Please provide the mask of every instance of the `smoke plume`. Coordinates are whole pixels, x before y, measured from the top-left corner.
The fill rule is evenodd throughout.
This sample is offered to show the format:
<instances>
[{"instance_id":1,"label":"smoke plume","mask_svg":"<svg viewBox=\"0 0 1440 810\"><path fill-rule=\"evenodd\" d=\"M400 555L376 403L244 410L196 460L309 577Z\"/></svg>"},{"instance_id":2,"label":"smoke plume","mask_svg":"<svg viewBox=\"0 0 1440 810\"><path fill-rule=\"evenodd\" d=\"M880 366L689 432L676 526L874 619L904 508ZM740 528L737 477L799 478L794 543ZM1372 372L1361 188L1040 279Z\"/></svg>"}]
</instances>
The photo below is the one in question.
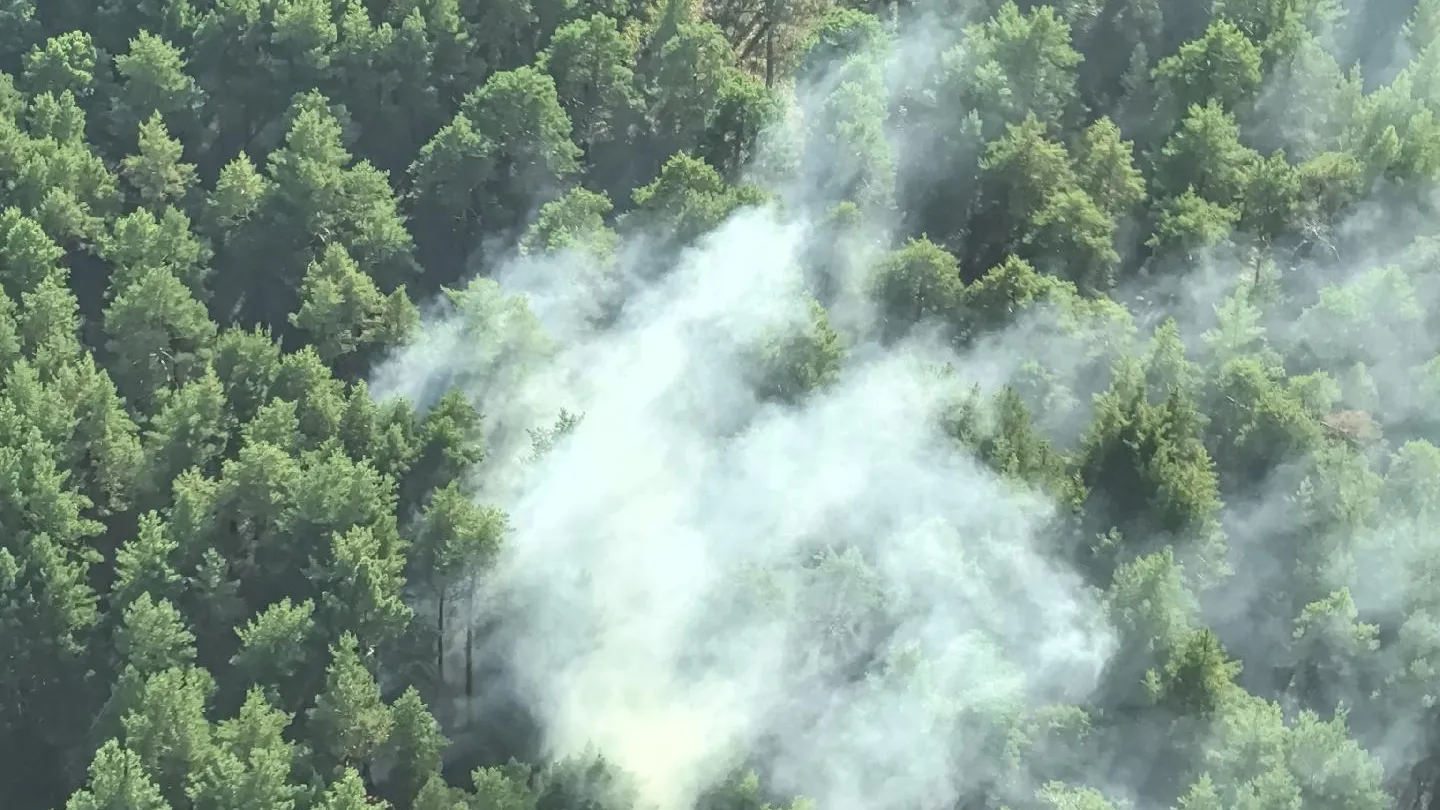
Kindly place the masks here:
<instances>
[{"instance_id":1,"label":"smoke plume","mask_svg":"<svg viewBox=\"0 0 1440 810\"><path fill-rule=\"evenodd\" d=\"M475 481L476 496L507 509L512 529L499 563L477 585L477 617L500 627L488 643L543 729L545 754L556 758L595 750L636 777L642 807L680 810L735 766L748 763L767 772L772 788L838 807L941 807L993 775L975 717L1084 698L1096 683L1113 645L1094 594L1046 545L1053 504L980 466L942 429L946 410L971 383L1021 365L1023 346L988 340L983 356L962 356L923 335L882 347L865 329L863 260L834 269L845 356L833 379L796 401L777 402L756 393L756 348L775 336L803 336L815 326L804 266L817 232L803 179L777 191L787 204L745 208L678 256L659 278L637 266L654 260L647 235L634 233L619 251L611 288L597 288L591 258L578 252L519 258L471 289L495 316L478 326L460 310L432 321L418 340L376 373L375 390L423 399L459 384L486 413L492 454ZM523 429L547 429L563 409L583 417L538 459L530 454ZM595 301L617 288L625 291L618 317L597 320Z\"/></svg>"}]
</instances>

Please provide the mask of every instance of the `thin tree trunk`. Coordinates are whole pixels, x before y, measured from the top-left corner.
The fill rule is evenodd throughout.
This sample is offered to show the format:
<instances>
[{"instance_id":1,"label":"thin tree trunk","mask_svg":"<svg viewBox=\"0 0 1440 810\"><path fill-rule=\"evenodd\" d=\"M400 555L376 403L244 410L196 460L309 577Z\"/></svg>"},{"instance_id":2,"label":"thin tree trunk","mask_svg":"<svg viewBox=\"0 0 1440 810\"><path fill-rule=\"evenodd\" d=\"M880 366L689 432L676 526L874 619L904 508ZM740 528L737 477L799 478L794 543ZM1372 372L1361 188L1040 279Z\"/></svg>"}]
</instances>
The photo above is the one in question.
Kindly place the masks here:
<instances>
[{"instance_id":1,"label":"thin tree trunk","mask_svg":"<svg viewBox=\"0 0 1440 810\"><path fill-rule=\"evenodd\" d=\"M775 72L775 41L774 27L772 23L766 35L765 72L765 82L767 88L772 88L774 84Z\"/></svg>"},{"instance_id":2,"label":"thin tree trunk","mask_svg":"<svg viewBox=\"0 0 1440 810\"><path fill-rule=\"evenodd\" d=\"M467 592L468 618L465 623L465 693L467 697L474 697L473 647L474 624L476 615L474 602L475 584L471 578L467 583Z\"/></svg>"},{"instance_id":3,"label":"thin tree trunk","mask_svg":"<svg viewBox=\"0 0 1440 810\"><path fill-rule=\"evenodd\" d=\"M436 667L437 688L443 690L445 679L444 657L445 651L445 634L446 628L445 615L447 604L445 591L443 587L440 592L437 612Z\"/></svg>"},{"instance_id":4,"label":"thin tree trunk","mask_svg":"<svg viewBox=\"0 0 1440 810\"><path fill-rule=\"evenodd\" d=\"M473 668L473 628L467 625L465 633L465 693L467 697L474 697Z\"/></svg>"}]
</instances>

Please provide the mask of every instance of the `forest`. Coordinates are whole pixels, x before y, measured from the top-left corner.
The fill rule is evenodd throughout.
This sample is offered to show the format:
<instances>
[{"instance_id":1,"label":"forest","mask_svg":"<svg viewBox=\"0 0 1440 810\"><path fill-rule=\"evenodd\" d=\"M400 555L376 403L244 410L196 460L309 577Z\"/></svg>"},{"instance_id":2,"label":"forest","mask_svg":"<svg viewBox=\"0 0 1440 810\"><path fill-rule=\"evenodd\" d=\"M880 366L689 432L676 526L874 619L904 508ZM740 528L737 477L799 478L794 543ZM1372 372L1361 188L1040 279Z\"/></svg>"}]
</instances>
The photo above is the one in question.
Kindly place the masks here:
<instances>
[{"instance_id":1,"label":"forest","mask_svg":"<svg viewBox=\"0 0 1440 810\"><path fill-rule=\"evenodd\" d=\"M1440 810L1440 105L1439 0L0 0L0 808L24 810Z\"/></svg>"}]
</instances>

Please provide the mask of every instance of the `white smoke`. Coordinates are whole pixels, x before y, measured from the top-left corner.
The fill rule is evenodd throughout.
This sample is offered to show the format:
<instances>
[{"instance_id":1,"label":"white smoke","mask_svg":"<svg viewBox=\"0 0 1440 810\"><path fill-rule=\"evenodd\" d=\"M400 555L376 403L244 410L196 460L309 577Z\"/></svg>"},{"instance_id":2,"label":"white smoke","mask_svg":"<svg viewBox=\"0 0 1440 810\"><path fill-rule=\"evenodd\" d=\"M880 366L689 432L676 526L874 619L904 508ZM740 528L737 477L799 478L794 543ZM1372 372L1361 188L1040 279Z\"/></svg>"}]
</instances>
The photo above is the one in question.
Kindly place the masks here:
<instances>
[{"instance_id":1,"label":"white smoke","mask_svg":"<svg viewBox=\"0 0 1440 810\"><path fill-rule=\"evenodd\" d=\"M618 321L595 329L597 277L589 257L571 253L516 260L473 289L493 316L479 322L455 312L434 319L412 345L376 372L373 390L425 399L458 384L486 413L493 453L475 483L477 496L508 510L512 531L501 557L477 589L478 619L501 628L486 651L499 656L543 729L546 755L557 758L597 750L637 779L642 807L683 810L745 756L759 757L774 789L805 795L835 810L949 807L962 792L993 777L990 757L967 732L976 714L1085 699L1114 648L1095 593L1046 545L1052 504L981 466L942 430L942 414L965 387L1055 348L1034 345L1035 326L1011 340L991 339L972 357L920 336L893 347L866 338L863 260L839 270L841 299L830 307L851 344L839 380L795 405L770 404L756 397L750 348L765 336L809 324L803 253L817 229L792 205L744 209L684 253L671 272L629 294ZM562 410L584 415L577 427L537 461L529 459L523 429L547 428ZM651 243L631 234L618 253L620 286L635 287ZM803 178L781 191L789 203L808 197ZM784 150L787 132L769 138Z\"/></svg>"},{"instance_id":2,"label":"white smoke","mask_svg":"<svg viewBox=\"0 0 1440 810\"><path fill-rule=\"evenodd\" d=\"M644 807L684 808L764 735L776 785L836 806L941 806L960 793L963 713L1030 700L1080 699L1093 687L1112 647L1092 593L1042 546L1050 505L981 467L942 432L940 415L965 376L967 360L919 340L894 349L857 345L838 382L794 408L757 402L746 368L746 348L772 329L799 326L808 315L799 267L806 228L768 208L740 213L686 254L674 271L636 299L616 326L570 341L525 376L519 391L474 390L488 411L516 418L518 401L540 427L563 407L584 414L577 428L518 478L501 458L479 488L509 511L514 532L498 565L481 586L485 612L502 618L500 653L544 729L547 753L558 758L594 747L638 779ZM441 324L447 364L494 363L497 352L454 342L465 330ZM392 380L430 367L434 344L424 339L388 368ZM883 659L866 678L843 677L840 669L872 644ZM571 322L552 298L535 307L552 322ZM939 360L959 371L948 381L932 370ZM564 273L563 259L542 271ZM488 372L476 379L514 379Z\"/></svg>"}]
</instances>

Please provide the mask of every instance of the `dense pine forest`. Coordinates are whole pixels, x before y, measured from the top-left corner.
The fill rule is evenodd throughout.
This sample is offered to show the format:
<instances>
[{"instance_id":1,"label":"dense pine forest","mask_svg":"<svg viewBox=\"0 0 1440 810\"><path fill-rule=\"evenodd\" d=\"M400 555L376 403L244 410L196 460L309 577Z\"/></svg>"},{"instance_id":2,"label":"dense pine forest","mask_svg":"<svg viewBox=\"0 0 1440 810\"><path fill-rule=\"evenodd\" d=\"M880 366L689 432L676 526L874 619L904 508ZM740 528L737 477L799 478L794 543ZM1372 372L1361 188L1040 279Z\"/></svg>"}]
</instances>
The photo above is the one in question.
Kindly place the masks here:
<instances>
[{"instance_id":1,"label":"dense pine forest","mask_svg":"<svg viewBox=\"0 0 1440 810\"><path fill-rule=\"evenodd\" d=\"M0 0L0 808L33 810L1435 810L1440 798L1440 0Z\"/></svg>"}]
</instances>

